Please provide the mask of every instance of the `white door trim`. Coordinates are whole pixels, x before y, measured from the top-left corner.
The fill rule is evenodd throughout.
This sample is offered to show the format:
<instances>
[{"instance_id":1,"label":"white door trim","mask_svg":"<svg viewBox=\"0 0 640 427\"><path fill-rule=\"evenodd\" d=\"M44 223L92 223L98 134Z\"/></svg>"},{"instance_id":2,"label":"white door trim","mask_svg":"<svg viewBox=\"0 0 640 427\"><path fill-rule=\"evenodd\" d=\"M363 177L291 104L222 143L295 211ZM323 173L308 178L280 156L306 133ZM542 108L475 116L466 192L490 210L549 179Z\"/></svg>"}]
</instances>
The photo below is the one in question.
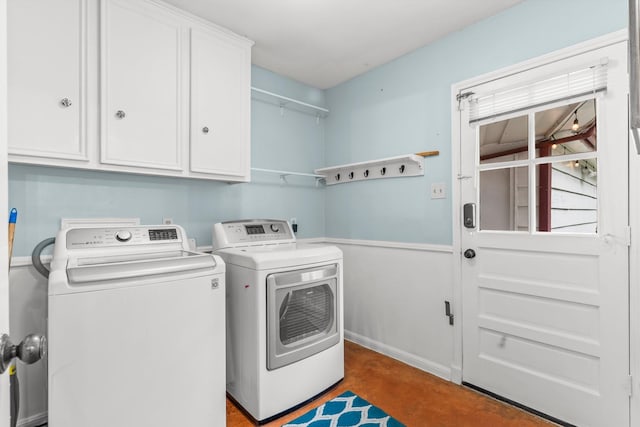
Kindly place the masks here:
<instances>
[{"instance_id":1,"label":"white door trim","mask_svg":"<svg viewBox=\"0 0 640 427\"><path fill-rule=\"evenodd\" d=\"M8 207L7 136L7 37L7 0L0 0L0 167L0 203L1 211L6 221L2 224L7 224ZM9 301L8 276L8 243L7 236L9 227L0 225L0 273L0 319L0 334L9 332L9 314L8 305ZM0 427L9 427L10 423L9 394L9 377L8 372L0 376Z\"/></svg>"},{"instance_id":2,"label":"white door trim","mask_svg":"<svg viewBox=\"0 0 640 427\"><path fill-rule=\"evenodd\" d=\"M469 88L558 61L628 40L628 33L625 29L519 63L479 76L453 84L451 89L452 147L452 181L453 259L453 309L459 320L462 312L462 295L461 272L462 267L461 250L461 196L460 179L466 179L460 176L460 142L461 116L458 111L458 103L455 97ZM453 382L462 383L462 320L454 324L454 351L451 369ZM640 336L640 290L637 285L631 287L631 296L637 296L631 302L630 308L632 324L630 330L631 336ZM640 378L640 343L631 343L631 359L632 363L631 372L636 378ZM640 405L637 401L640 396L638 389L638 379L635 383L636 390L635 395L631 400L632 414L632 425L634 420L640 419ZM631 264L631 280L640 281L640 269L637 265ZM640 188L631 181L630 186L631 194L637 193ZM632 244L632 260L634 252L639 255L640 253ZM640 200L631 206L639 206L636 212L640 212ZM640 229L640 219L637 219L637 226L633 229ZM632 173L631 176L640 179L640 174ZM630 166L633 171L633 161ZM635 218L632 211L631 218Z\"/></svg>"}]
</instances>

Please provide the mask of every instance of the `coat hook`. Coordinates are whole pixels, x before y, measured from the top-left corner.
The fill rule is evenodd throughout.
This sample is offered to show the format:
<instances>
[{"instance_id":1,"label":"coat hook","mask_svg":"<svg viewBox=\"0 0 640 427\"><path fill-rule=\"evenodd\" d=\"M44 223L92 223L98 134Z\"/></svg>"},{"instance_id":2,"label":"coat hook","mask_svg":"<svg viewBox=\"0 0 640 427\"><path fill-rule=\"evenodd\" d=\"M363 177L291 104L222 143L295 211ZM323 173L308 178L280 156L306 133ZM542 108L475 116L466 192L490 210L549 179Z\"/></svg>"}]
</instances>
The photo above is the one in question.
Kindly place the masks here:
<instances>
[{"instance_id":1,"label":"coat hook","mask_svg":"<svg viewBox=\"0 0 640 427\"><path fill-rule=\"evenodd\" d=\"M353 179L354 177L354 173L353 171L349 173L349 179Z\"/></svg>"},{"instance_id":2,"label":"coat hook","mask_svg":"<svg viewBox=\"0 0 640 427\"><path fill-rule=\"evenodd\" d=\"M405 169L405 165L401 165L399 169L399 171L402 175L404 173Z\"/></svg>"},{"instance_id":3,"label":"coat hook","mask_svg":"<svg viewBox=\"0 0 640 427\"><path fill-rule=\"evenodd\" d=\"M335 179L336 181L340 181L341 176L339 172L338 174L335 175Z\"/></svg>"},{"instance_id":4,"label":"coat hook","mask_svg":"<svg viewBox=\"0 0 640 427\"><path fill-rule=\"evenodd\" d=\"M380 173L383 177L386 173L386 167L382 167L384 168L381 168Z\"/></svg>"},{"instance_id":5,"label":"coat hook","mask_svg":"<svg viewBox=\"0 0 640 427\"><path fill-rule=\"evenodd\" d=\"M369 176L369 171L367 168L364 172L364 176L365 178Z\"/></svg>"}]
</instances>

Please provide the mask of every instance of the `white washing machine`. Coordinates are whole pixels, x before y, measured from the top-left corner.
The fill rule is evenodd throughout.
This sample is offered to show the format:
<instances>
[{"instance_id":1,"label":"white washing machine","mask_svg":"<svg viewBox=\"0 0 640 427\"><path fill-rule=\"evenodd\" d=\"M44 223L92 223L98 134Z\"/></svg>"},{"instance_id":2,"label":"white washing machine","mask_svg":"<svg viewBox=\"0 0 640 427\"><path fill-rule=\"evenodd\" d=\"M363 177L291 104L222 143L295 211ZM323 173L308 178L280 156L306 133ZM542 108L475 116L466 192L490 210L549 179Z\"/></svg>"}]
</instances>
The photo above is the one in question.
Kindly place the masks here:
<instances>
[{"instance_id":1,"label":"white washing machine","mask_svg":"<svg viewBox=\"0 0 640 427\"><path fill-rule=\"evenodd\" d=\"M227 268L227 393L260 424L280 416L329 389L344 378L342 252L335 246L297 243L288 221L274 220L250 220L219 223L213 226L213 239L214 253L224 258Z\"/></svg>"},{"instance_id":2,"label":"white washing machine","mask_svg":"<svg viewBox=\"0 0 640 427\"><path fill-rule=\"evenodd\" d=\"M71 228L60 231L57 236L49 279L48 314L48 377L49 387L48 414L50 427L224 426L226 422L225 369L225 265L219 257L189 251L186 233L180 226L162 226Z\"/></svg>"}]
</instances>

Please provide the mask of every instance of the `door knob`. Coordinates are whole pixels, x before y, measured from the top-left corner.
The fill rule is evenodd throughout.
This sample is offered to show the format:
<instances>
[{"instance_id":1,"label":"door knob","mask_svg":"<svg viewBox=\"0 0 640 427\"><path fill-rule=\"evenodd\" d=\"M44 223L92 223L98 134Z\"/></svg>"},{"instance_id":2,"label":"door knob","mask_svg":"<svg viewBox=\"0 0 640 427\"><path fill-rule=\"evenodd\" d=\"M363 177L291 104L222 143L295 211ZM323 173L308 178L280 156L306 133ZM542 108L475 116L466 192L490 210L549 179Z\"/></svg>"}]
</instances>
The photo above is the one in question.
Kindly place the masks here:
<instances>
[{"instance_id":1,"label":"door knob","mask_svg":"<svg viewBox=\"0 0 640 427\"><path fill-rule=\"evenodd\" d=\"M41 359L46 353L46 338L41 335L30 334L18 345L14 345L11 341L8 335L4 334L0 337L0 374L4 372L14 358L17 358L26 364L31 364Z\"/></svg>"},{"instance_id":2,"label":"door knob","mask_svg":"<svg viewBox=\"0 0 640 427\"><path fill-rule=\"evenodd\" d=\"M464 255L465 258L470 259L474 258L476 255L475 251L472 249L469 249L465 250L463 255Z\"/></svg>"}]
</instances>

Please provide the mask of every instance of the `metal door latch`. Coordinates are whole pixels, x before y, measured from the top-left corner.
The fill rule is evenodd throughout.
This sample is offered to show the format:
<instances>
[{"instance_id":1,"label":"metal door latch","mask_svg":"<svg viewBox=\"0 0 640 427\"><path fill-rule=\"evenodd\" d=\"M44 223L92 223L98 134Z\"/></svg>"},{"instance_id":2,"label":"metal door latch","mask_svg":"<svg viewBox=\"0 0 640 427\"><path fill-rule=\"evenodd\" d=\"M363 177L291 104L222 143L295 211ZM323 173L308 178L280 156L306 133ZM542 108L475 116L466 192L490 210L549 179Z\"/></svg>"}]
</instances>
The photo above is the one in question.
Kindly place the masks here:
<instances>
[{"instance_id":1,"label":"metal door latch","mask_svg":"<svg viewBox=\"0 0 640 427\"><path fill-rule=\"evenodd\" d=\"M445 301L445 314L448 318L449 316L449 323L450 325L454 325L454 316L451 311L450 303L449 301Z\"/></svg>"}]
</instances>

